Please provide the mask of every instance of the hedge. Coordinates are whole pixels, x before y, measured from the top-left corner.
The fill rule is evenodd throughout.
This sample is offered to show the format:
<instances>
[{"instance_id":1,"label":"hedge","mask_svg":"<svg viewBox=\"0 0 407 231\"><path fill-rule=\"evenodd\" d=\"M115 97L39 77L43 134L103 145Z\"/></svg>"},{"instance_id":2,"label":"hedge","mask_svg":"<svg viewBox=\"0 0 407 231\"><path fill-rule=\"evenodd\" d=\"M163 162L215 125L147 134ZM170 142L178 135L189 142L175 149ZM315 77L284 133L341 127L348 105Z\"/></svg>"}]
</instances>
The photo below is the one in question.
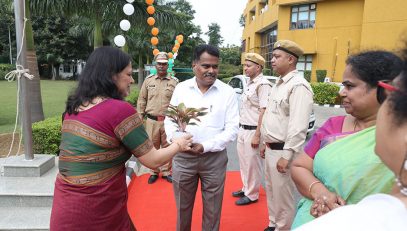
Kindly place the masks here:
<instances>
[{"instance_id":1,"label":"hedge","mask_svg":"<svg viewBox=\"0 0 407 231\"><path fill-rule=\"evenodd\" d=\"M40 154L55 154L59 153L59 147L61 140L61 126L62 122L61 120L62 116L57 116L55 117L51 117L39 122L33 123L32 127L33 141L33 152Z\"/></svg>"},{"instance_id":2,"label":"hedge","mask_svg":"<svg viewBox=\"0 0 407 231\"><path fill-rule=\"evenodd\" d=\"M126 101L131 104L135 107L137 106L137 102L139 95L139 90L136 86L135 89L131 91L131 93L125 98L125 102Z\"/></svg>"},{"instance_id":3,"label":"hedge","mask_svg":"<svg viewBox=\"0 0 407 231\"><path fill-rule=\"evenodd\" d=\"M318 104L334 104L336 103L340 87L335 84L329 83L311 83L311 86L314 93L314 102Z\"/></svg>"},{"instance_id":4,"label":"hedge","mask_svg":"<svg viewBox=\"0 0 407 231\"><path fill-rule=\"evenodd\" d=\"M5 80L5 75L11 71L15 70L15 65L7 64L0 64L0 81L3 80Z\"/></svg>"}]
</instances>

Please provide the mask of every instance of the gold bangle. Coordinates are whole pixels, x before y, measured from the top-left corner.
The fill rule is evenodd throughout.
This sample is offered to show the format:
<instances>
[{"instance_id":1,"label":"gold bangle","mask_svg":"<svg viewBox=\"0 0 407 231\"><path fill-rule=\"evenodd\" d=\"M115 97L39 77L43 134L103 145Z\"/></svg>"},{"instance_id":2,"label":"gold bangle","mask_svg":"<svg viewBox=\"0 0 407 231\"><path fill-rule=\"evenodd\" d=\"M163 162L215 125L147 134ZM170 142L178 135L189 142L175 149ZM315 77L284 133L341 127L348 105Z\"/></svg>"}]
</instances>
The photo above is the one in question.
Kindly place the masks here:
<instances>
[{"instance_id":1,"label":"gold bangle","mask_svg":"<svg viewBox=\"0 0 407 231\"><path fill-rule=\"evenodd\" d=\"M312 187L316 184L318 183L322 183L321 182L317 180L317 181L312 182L309 186L308 189L309 193L311 194Z\"/></svg>"}]
</instances>

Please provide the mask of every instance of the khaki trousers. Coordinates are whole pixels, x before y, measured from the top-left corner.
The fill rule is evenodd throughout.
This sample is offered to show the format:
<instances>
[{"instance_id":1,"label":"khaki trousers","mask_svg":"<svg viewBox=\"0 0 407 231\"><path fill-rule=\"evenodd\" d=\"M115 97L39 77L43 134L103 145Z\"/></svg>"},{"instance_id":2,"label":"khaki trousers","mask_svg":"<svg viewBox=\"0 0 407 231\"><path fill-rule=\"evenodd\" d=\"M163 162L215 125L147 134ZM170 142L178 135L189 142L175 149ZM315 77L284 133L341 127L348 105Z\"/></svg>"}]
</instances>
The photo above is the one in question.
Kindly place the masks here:
<instances>
[{"instance_id":1,"label":"khaki trousers","mask_svg":"<svg viewBox=\"0 0 407 231\"><path fill-rule=\"evenodd\" d=\"M145 128L148 135L152 141L155 148L157 149L164 148L168 146L169 146L164 128L164 122L162 121L157 121L147 118L145 122ZM160 171L164 174L162 175L165 176L171 175L171 166L172 164L170 160L169 162L157 169L153 170L149 169L150 174L153 175L158 175Z\"/></svg>"},{"instance_id":2,"label":"khaki trousers","mask_svg":"<svg viewBox=\"0 0 407 231\"><path fill-rule=\"evenodd\" d=\"M259 154L259 148L255 149L251 147L251 141L255 133L255 130L245 130L242 128L240 128L238 133L237 144L237 151L239 159L240 172L243 185L242 190L249 199L253 201L259 199L259 192L261 183L261 179L263 171L263 160Z\"/></svg>"},{"instance_id":3,"label":"khaki trousers","mask_svg":"<svg viewBox=\"0 0 407 231\"><path fill-rule=\"evenodd\" d=\"M294 183L291 178L290 169L288 169L286 173L278 173L276 166L277 162L282 156L282 151L278 150L271 150L267 146L265 156L265 183L267 199L267 203L269 216L269 227L276 227L275 231L290 230L296 210L295 206L295 202L294 193L296 189Z\"/></svg>"},{"instance_id":4,"label":"khaki trousers","mask_svg":"<svg viewBox=\"0 0 407 231\"><path fill-rule=\"evenodd\" d=\"M177 231L191 231L192 214L196 193L199 181L201 182L201 187L203 208L202 231L218 231L220 226L220 221L226 173L226 168L228 160L226 150L218 152L208 152L198 156L185 153L178 153L173 159L173 187L177 210Z\"/></svg>"}]
</instances>

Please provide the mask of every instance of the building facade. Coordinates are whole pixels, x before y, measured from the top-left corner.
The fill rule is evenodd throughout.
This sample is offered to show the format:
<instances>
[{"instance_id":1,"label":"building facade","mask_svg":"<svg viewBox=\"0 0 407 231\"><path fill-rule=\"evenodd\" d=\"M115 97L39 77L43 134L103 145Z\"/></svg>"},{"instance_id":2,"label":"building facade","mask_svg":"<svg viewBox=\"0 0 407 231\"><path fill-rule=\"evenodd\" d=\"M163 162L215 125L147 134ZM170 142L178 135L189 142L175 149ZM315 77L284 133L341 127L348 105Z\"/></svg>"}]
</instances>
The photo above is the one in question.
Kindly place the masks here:
<instances>
[{"instance_id":1,"label":"building facade","mask_svg":"<svg viewBox=\"0 0 407 231\"><path fill-rule=\"evenodd\" d=\"M245 25L242 37L242 55L247 52L256 52L262 54L267 61L266 68L270 68L271 53L273 44L279 39L288 39L294 41L303 47L305 54L299 60L297 67L300 71L310 70L312 74L312 81L316 81L316 70L326 70L329 78L335 82L342 82L342 74L345 68L345 60L350 55L364 50L383 49L396 52L404 45L403 41L407 41L407 0L274 0L248 0L243 16L245 20Z\"/></svg>"}]
</instances>

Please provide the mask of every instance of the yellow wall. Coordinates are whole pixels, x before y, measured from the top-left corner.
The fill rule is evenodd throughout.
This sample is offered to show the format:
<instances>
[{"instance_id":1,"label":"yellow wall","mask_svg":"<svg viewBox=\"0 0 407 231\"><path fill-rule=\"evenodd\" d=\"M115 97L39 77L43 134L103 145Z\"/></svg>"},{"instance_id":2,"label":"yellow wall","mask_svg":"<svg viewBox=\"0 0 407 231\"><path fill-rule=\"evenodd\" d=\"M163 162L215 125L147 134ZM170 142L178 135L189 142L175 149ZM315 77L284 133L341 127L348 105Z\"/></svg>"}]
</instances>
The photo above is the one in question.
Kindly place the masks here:
<instances>
[{"instance_id":1,"label":"yellow wall","mask_svg":"<svg viewBox=\"0 0 407 231\"><path fill-rule=\"evenodd\" d=\"M366 0L365 5L365 12L362 32L361 49L383 49L396 51L404 44L401 42L407 39L407 0L393 0L389 1L381 0Z\"/></svg>"},{"instance_id":2,"label":"yellow wall","mask_svg":"<svg viewBox=\"0 0 407 231\"><path fill-rule=\"evenodd\" d=\"M256 8L256 16L255 20L246 25L242 37L247 43L250 36L250 44L246 44L246 52L260 52L261 38L261 32L272 24L278 24L278 39L287 39L295 41L302 46L306 54L313 54L312 81L316 81L315 71L319 69L324 69L328 71L328 77L333 78L333 81L342 82L342 74L345 67L345 61L349 54L353 54L366 49L378 48L390 50L396 50L402 45L401 40L402 34L407 39L407 0L328 0L316 1L316 28L292 30L289 29L291 13L291 6L311 2L313 1L289 0L283 0L269 1L269 9L263 14L258 17L259 0L249 0L244 14L247 14L250 9ZM272 6L271 2L276 2Z\"/></svg>"}]
</instances>

